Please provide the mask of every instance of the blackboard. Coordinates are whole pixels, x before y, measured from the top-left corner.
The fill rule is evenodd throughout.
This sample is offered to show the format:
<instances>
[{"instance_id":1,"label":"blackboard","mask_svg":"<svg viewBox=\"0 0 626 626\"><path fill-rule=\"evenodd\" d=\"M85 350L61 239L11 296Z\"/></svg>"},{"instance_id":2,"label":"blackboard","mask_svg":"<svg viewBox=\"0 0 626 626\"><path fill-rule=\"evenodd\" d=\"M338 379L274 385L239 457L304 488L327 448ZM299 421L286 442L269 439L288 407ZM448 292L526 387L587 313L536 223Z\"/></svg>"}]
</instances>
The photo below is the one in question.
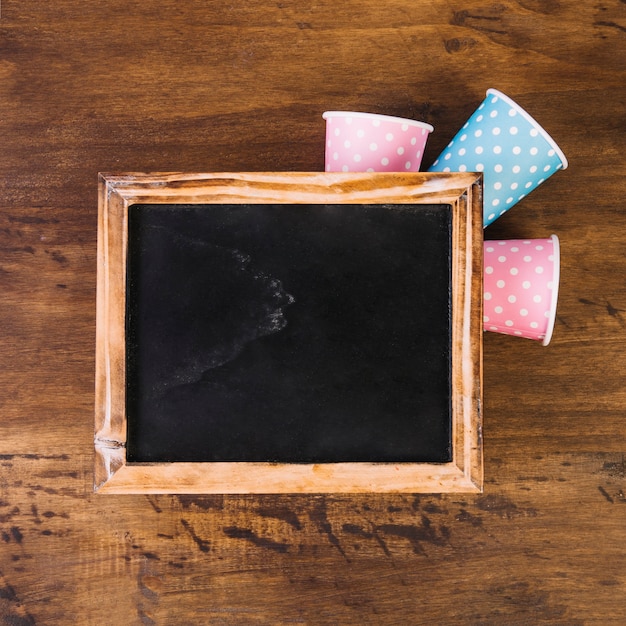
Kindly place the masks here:
<instances>
[{"instance_id":1,"label":"blackboard","mask_svg":"<svg viewBox=\"0 0 626 626\"><path fill-rule=\"evenodd\" d=\"M154 205L129 206L129 246L127 288L127 458L129 462L252 461L292 463L357 462L449 462L452 454L450 405L451 279L451 205L256 204Z\"/></svg>"},{"instance_id":2,"label":"blackboard","mask_svg":"<svg viewBox=\"0 0 626 626\"><path fill-rule=\"evenodd\" d=\"M482 177L474 173L410 173L241 172L230 173L99 174L94 456L94 490L101 493L251 493L476 492L482 490Z\"/></svg>"}]
</instances>

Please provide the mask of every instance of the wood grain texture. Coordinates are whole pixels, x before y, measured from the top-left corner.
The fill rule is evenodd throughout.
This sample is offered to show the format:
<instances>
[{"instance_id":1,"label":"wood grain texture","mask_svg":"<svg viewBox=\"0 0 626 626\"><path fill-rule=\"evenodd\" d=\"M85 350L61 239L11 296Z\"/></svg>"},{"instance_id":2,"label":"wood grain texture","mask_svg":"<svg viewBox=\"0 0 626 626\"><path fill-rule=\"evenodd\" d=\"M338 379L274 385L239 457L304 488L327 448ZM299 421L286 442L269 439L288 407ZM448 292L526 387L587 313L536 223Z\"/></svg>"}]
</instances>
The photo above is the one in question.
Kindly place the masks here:
<instances>
[{"instance_id":1,"label":"wood grain texture","mask_svg":"<svg viewBox=\"0 0 626 626\"><path fill-rule=\"evenodd\" d=\"M277 2L127 2L3 0L0 22L0 418L0 624L283 624L620 625L626 619L623 556L626 515L625 343L624 142L626 87L626 5L620 0L587 3L571 0L391 0L385 3L284 0ZM117 496L92 493L96 291L97 171L322 171L324 148L323 110L352 109L410 117L434 124L423 163L427 168L491 87L498 88L524 106L554 137L571 163L484 232L489 239L558 235L562 245L561 287L555 332L550 346L488 333L484 337L485 492L477 495L237 496Z\"/></svg>"}]
</instances>

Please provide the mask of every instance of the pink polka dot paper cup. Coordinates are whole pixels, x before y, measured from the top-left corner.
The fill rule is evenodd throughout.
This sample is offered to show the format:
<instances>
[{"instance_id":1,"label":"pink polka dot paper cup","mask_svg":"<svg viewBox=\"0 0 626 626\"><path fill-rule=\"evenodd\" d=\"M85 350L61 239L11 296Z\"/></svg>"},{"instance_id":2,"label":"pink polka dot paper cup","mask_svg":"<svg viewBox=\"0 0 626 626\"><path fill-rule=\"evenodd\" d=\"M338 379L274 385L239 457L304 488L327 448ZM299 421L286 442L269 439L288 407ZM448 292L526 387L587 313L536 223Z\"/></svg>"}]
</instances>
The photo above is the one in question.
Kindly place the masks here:
<instances>
[{"instance_id":1,"label":"pink polka dot paper cup","mask_svg":"<svg viewBox=\"0 0 626 626\"><path fill-rule=\"evenodd\" d=\"M415 172L419 171L428 135L434 130L432 126L424 122L384 115L345 111L326 111L322 116L326 121L325 170L331 172Z\"/></svg>"},{"instance_id":2,"label":"pink polka dot paper cup","mask_svg":"<svg viewBox=\"0 0 626 626\"><path fill-rule=\"evenodd\" d=\"M559 239L555 234L548 239L484 241L484 312L483 329L488 331L528 338L542 342L544 346L550 342L555 324L559 285L560 257Z\"/></svg>"}]
</instances>

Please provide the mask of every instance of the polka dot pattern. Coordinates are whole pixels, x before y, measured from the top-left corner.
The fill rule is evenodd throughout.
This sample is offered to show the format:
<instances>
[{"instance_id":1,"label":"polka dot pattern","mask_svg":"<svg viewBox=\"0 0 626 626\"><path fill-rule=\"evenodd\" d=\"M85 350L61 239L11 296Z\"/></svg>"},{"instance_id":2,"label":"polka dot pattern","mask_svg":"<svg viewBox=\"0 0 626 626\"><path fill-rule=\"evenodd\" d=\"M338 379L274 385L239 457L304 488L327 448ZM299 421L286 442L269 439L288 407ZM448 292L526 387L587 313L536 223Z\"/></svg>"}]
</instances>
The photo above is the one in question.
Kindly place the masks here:
<instances>
[{"instance_id":1,"label":"polka dot pattern","mask_svg":"<svg viewBox=\"0 0 626 626\"><path fill-rule=\"evenodd\" d=\"M555 320L558 295L560 256L559 241L555 234L548 239L484 241L484 282L483 303L484 311L483 326L484 330L523 337L540 341L546 346L551 338Z\"/></svg>"},{"instance_id":2,"label":"polka dot pattern","mask_svg":"<svg viewBox=\"0 0 626 626\"><path fill-rule=\"evenodd\" d=\"M535 120L512 100L495 89L488 89L486 98L433 164L428 171L470 171L483 172L484 187L483 202L485 227L493 222L557 171L567 167L567 160L555 142Z\"/></svg>"},{"instance_id":3,"label":"polka dot pattern","mask_svg":"<svg viewBox=\"0 0 626 626\"><path fill-rule=\"evenodd\" d=\"M434 128L428 124L413 120L381 115L357 112L329 111L323 114L326 124L326 137L325 170L331 172L419 172L427 139Z\"/></svg>"}]
</instances>

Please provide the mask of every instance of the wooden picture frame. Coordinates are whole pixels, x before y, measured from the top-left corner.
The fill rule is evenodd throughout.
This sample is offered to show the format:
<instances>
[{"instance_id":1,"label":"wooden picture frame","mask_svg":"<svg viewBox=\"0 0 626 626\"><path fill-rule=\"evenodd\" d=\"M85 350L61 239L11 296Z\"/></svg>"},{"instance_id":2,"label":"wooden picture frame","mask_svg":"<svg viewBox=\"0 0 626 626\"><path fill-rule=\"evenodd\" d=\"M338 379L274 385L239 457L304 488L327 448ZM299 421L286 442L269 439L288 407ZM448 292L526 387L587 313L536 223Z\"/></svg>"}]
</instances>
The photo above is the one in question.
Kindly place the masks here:
<instances>
[{"instance_id":1,"label":"wooden picture frame","mask_svg":"<svg viewBox=\"0 0 626 626\"><path fill-rule=\"evenodd\" d=\"M483 483L481 398L482 378L482 176L472 173L349 174L295 173L128 174L118 175L100 174L99 182L95 439L95 490L101 493L326 493L403 492L408 493L481 492ZM443 463L384 462L292 463L256 462L127 462L126 345L126 316L129 207L139 204L244 204L375 204L448 205L452 214L451 293L451 387L452 461Z\"/></svg>"}]
</instances>

